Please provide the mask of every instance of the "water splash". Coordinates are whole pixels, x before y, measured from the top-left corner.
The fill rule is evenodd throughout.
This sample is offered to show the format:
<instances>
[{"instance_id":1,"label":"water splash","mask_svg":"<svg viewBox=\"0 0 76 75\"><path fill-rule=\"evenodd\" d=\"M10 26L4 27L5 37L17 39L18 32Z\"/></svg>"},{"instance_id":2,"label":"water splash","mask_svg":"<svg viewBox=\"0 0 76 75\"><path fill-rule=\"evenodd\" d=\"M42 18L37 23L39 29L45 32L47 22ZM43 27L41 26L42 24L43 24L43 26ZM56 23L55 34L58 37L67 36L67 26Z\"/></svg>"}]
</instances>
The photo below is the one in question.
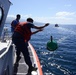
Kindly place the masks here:
<instances>
[{"instance_id":1,"label":"water splash","mask_svg":"<svg viewBox=\"0 0 76 75\"><path fill-rule=\"evenodd\" d=\"M61 30L58 32L63 33L64 33L71 35L69 34L76 35L76 32L70 29L68 29L63 27L59 27L56 29ZM62 37L56 42L61 43L69 37L68 35L66 37L66 35Z\"/></svg>"},{"instance_id":2,"label":"water splash","mask_svg":"<svg viewBox=\"0 0 76 75\"><path fill-rule=\"evenodd\" d=\"M69 37L65 36L61 38L57 41L57 43L61 43Z\"/></svg>"},{"instance_id":3,"label":"water splash","mask_svg":"<svg viewBox=\"0 0 76 75\"><path fill-rule=\"evenodd\" d=\"M62 66L55 63L51 63L51 66L55 67L64 73L64 74L69 75L70 75L70 71L69 70L62 67Z\"/></svg>"},{"instance_id":4,"label":"water splash","mask_svg":"<svg viewBox=\"0 0 76 75\"><path fill-rule=\"evenodd\" d=\"M59 30L66 32L71 34L76 35L76 32L70 29L65 28L61 27L58 27Z\"/></svg>"}]
</instances>

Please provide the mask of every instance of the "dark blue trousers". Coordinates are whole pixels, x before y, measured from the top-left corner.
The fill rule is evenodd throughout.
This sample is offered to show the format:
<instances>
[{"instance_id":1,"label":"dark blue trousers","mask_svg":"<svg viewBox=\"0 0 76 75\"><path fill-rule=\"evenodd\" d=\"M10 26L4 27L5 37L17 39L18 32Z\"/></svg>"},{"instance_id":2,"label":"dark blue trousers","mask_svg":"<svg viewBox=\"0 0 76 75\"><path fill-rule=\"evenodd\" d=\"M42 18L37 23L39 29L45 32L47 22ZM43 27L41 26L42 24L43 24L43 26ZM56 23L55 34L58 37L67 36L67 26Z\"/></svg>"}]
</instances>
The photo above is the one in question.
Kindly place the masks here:
<instances>
[{"instance_id":1,"label":"dark blue trousers","mask_svg":"<svg viewBox=\"0 0 76 75\"><path fill-rule=\"evenodd\" d=\"M12 36L12 41L15 45L17 50L17 56L20 56L21 51L24 57L24 59L26 63L29 67L30 69L32 66L32 62L31 62L28 50L28 42L25 42L24 37L23 39L22 35L18 34L20 33L14 32L14 34Z\"/></svg>"}]
</instances>

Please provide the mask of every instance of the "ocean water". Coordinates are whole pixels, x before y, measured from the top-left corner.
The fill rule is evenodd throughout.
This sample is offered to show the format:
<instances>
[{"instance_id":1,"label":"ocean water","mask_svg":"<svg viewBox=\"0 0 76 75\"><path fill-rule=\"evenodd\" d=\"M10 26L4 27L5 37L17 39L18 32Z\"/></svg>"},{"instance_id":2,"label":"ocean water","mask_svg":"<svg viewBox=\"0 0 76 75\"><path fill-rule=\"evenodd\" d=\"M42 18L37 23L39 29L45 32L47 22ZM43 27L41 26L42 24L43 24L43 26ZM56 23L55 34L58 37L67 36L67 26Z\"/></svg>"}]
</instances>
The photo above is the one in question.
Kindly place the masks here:
<instances>
[{"instance_id":1,"label":"ocean water","mask_svg":"<svg viewBox=\"0 0 76 75\"><path fill-rule=\"evenodd\" d=\"M50 24L48 27L44 28L44 29L43 31L38 33L34 35L33 34L30 41L33 46L35 49L37 53L41 63L42 68L44 75L76 75L76 25L59 25L59 27L55 27L55 26ZM58 49L54 51L50 51L46 49L46 45L49 40L50 40L50 36L52 36L55 41L57 41L58 45ZM8 24L7 26L9 27L9 31L10 30L10 26ZM38 25L40 25L39 23Z\"/></svg>"}]
</instances>

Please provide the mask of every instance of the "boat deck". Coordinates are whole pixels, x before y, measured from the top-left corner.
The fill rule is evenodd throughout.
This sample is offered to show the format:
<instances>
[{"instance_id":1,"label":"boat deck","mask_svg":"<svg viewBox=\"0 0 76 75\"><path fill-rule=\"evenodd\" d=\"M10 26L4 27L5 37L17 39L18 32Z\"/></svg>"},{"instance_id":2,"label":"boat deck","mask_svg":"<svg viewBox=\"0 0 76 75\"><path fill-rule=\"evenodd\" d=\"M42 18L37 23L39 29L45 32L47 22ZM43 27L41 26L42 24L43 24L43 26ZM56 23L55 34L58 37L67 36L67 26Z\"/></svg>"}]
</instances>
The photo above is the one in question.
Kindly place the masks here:
<instances>
[{"instance_id":1,"label":"boat deck","mask_svg":"<svg viewBox=\"0 0 76 75\"><path fill-rule=\"evenodd\" d=\"M19 64L14 64L14 74L12 75L26 75L28 70L28 67L24 60L24 58L22 54L21 53L21 58L19 62ZM30 57L33 65L34 60L33 57L33 55L30 48L29 49Z\"/></svg>"},{"instance_id":2,"label":"boat deck","mask_svg":"<svg viewBox=\"0 0 76 75\"><path fill-rule=\"evenodd\" d=\"M11 41L7 42L5 42L1 43L2 46L1 47L0 54L1 52L0 59L1 57L0 62L1 66L3 67L1 71L2 71L0 75L12 75L12 71L13 73L13 75L27 75L28 69L28 65L25 63L24 58L22 52L20 56L22 57L21 58L19 61L19 63L15 63L16 61L16 54L15 45L11 43L13 42ZM43 75L42 69L40 63L40 62L36 53L36 52L31 44L29 43L28 49L29 51L30 58L32 62L32 66L36 67L38 69L36 71L32 71L32 75Z\"/></svg>"}]
</instances>

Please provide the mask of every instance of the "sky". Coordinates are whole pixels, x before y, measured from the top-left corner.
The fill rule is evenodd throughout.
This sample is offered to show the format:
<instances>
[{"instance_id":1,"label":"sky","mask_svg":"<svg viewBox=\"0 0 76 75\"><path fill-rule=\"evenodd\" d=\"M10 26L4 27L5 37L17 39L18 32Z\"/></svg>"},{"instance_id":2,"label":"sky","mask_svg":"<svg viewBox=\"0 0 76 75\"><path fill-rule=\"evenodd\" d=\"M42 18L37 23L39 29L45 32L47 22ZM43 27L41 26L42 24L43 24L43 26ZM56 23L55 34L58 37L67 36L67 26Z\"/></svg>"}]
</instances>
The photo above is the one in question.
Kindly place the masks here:
<instances>
[{"instance_id":1,"label":"sky","mask_svg":"<svg viewBox=\"0 0 76 75\"><path fill-rule=\"evenodd\" d=\"M54 24L58 23L59 24L76 24L76 0L9 0L12 2L12 6L11 4L8 14L8 17L14 17L17 15L15 14L20 14L21 15L21 19L25 19L26 21L26 18L30 17L34 19L34 21L45 23L49 23Z\"/></svg>"}]
</instances>

